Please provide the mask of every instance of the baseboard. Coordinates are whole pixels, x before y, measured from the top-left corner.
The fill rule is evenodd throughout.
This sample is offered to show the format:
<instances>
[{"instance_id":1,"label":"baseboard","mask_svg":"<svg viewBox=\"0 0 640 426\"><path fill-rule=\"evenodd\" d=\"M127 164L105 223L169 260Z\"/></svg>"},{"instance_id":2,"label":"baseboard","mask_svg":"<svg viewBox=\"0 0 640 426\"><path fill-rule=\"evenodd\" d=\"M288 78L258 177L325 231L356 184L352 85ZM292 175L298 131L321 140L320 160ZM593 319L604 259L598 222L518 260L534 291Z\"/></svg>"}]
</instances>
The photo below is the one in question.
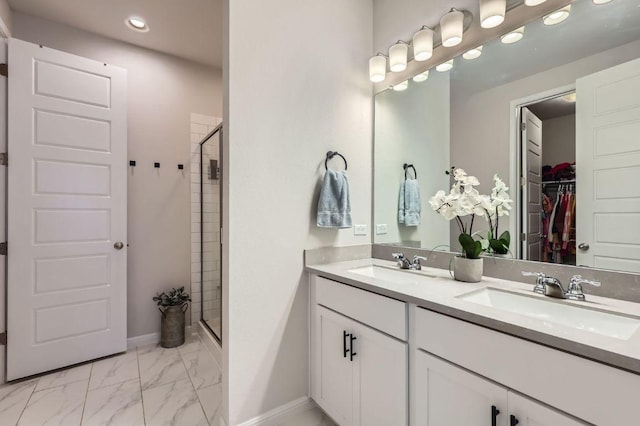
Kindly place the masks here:
<instances>
[{"instance_id":1,"label":"baseboard","mask_svg":"<svg viewBox=\"0 0 640 426\"><path fill-rule=\"evenodd\" d=\"M222 349L220 345L217 341L211 334L211 333L201 321L197 325L191 327L197 327L197 331L200 337L205 345L212 354L218 363L218 365L222 366Z\"/></svg>"},{"instance_id":2,"label":"baseboard","mask_svg":"<svg viewBox=\"0 0 640 426\"><path fill-rule=\"evenodd\" d=\"M154 344L158 344L160 341L160 335L159 331L154 333L151 333L139 336L133 337L127 339L127 350L130 350L139 347Z\"/></svg>"},{"instance_id":3,"label":"baseboard","mask_svg":"<svg viewBox=\"0 0 640 426\"><path fill-rule=\"evenodd\" d=\"M311 398L304 396L269 411L240 424L240 426L277 426L287 417L315 408L316 404Z\"/></svg>"}]
</instances>

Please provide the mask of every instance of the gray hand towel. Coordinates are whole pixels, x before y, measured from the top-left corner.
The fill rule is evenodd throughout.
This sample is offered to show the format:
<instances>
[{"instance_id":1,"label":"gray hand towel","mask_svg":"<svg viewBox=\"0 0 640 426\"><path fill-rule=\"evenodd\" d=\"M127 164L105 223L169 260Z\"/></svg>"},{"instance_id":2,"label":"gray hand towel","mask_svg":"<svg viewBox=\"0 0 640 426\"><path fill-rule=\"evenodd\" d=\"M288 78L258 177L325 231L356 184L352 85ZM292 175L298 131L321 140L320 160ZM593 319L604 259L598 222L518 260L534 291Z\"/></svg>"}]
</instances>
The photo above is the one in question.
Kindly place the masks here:
<instances>
[{"instance_id":1,"label":"gray hand towel","mask_svg":"<svg viewBox=\"0 0 640 426\"><path fill-rule=\"evenodd\" d=\"M349 194L349 182L345 171L336 171L328 169L325 174L324 179L319 198L317 214L317 226L325 227L350 228L352 225Z\"/></svg>"},{"instance_id":2,"label":"gray hand towel","mask_svg":"<svg viewBox=\"0 0 640 426\"><path fill-rule=\"evenodd\" d=\"M416 179L406 179L401 185L399 199L398 222L407 226L418 226L420 222L421 203L420 202L420 191L418 183Z\"/></svg>"}]
</instances>

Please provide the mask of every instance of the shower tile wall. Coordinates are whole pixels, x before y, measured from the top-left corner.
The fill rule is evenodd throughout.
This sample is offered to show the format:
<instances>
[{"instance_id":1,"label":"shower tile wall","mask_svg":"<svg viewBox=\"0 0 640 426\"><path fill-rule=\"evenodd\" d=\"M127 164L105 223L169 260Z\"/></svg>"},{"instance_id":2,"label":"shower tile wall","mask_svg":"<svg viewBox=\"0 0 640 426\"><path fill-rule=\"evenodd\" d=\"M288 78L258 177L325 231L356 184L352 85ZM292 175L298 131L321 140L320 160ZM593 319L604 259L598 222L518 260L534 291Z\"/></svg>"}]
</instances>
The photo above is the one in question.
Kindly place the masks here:
<instances>
[{"instance_id":1,"label":"shower tile wall","mask_svg":"<svg viewBox=\"0 0 640 426\"><path fill-rule=\"evenodd\" d=\"M200 141L221 122L221 118L192 113L191 118L191 262L191 292L193 300L191 314L191 323L197 323L201 317L201 300L203 300L204 310L202 316L219 335L215 327L219 327L220 309L220 253L219 244L220 238L219 231L220 227L219 180L207 180L208 168L205 167L203 191L204 209L203 220L201 224L200 205ZM203 162L206 167L210 159L218 159L219 147L219 139L217 135L205 144ZM200 235L201 227L203 225L203 256L201 257ZM201 262L204 258L204 276L201 276ZM204 294L201 293L201 283L204 278Z\"/></svg>"}]
</instances>

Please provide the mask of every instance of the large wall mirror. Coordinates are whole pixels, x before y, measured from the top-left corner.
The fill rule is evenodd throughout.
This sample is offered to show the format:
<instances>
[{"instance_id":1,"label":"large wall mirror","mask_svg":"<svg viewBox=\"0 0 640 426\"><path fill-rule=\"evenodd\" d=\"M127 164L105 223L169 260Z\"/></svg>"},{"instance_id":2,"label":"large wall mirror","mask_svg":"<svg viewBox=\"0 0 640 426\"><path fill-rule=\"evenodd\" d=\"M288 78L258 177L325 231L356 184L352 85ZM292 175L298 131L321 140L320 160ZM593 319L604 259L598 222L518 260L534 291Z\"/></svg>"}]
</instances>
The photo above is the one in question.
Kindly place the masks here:
<instances>
[{"instance_id":1,"label":"large wall mirror","mask_svg":"<svg viewBox=\"0 0 640 426\"><path fill-rule=\"evenodd\" d=\"M491 193L495 173L507 183L514 206L511 215L501 222L500 231L509 230L511 235L510 256L514 258L640 273L640 8L637 0L615 0L598 6L589 0L571 2L568 18L551 26L540 18L526 25L523 38L516 43L506 44L497 39L483 45L480 56L473 59L455 57L452 69L442 72L431 69L425 81L409 81L406 90L384 90L375 96L374 169L374 243L458 251L457 229L430 208L429 199L439 189L448 191L451 178L444 173L453 165L480 179L478 191Z\"/></svg>"}]
</instances>

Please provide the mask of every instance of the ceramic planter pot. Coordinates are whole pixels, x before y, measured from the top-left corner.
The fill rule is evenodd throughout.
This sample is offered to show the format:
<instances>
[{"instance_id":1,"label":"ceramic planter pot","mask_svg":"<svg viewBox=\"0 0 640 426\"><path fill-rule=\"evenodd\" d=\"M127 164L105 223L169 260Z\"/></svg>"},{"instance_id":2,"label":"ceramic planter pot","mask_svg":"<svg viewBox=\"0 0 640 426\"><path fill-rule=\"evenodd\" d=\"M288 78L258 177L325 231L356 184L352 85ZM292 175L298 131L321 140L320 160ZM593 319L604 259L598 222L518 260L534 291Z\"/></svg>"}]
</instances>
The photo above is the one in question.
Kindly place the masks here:
<instances>
[{"instance_id":1,"label":"ceramic planter pot","mask_svg":"<svg viewBox=\"0 0 640 426\"><path fill-rule=\"evenodd\" d=\"M481 281L483 274L483 258L475 259L470 259L458 256L455 256L453 262L454 280L473 283Z\"/></svg>"},{"instance_id":2,"label":"ceramic planter pot","mask_svg":"<svg viewBox=\"0 0 640 426\"><path fill-rule=\"evenodd\" d=\"M177 347L183 344L185 340L185 313L188 307L187 302L182 305L164 307L164 309L159 309L162 315L161 322L161 339L160 343L162 347L167 348Z\"/></svg>"}]
</instances>

